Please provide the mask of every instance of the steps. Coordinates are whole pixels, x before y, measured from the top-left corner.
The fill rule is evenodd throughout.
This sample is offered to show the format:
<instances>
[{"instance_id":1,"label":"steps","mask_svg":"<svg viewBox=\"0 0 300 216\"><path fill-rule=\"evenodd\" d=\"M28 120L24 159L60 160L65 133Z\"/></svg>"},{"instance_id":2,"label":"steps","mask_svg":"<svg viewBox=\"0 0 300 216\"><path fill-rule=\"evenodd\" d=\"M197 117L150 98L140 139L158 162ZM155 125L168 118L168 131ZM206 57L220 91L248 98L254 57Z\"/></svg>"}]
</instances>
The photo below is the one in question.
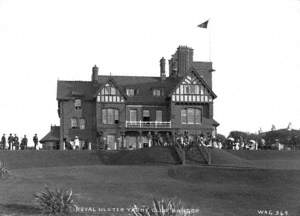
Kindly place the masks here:
<instances>
[{"instance_id":1,"label":"steps","mask_svg":"<svg viewBox=\"0 0 300 216\"><path fill-rule=\"evenodd\" d=\"M208 164L208 159L206 157L197 146L191 146L186 152L186 163L189 164Z\"/></svg>"}]
</instances>

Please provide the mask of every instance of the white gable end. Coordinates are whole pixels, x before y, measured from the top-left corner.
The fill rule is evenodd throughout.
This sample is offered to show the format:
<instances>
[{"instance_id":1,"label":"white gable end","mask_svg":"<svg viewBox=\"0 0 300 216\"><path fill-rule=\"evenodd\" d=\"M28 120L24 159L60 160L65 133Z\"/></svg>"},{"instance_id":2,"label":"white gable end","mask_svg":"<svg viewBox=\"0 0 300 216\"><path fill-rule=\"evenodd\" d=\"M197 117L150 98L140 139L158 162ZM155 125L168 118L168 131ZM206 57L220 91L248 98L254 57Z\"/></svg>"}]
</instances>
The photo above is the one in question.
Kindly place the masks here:
<instances>
[{"instance_id":1,"label":"white gable end","mask_svg":"<svg viewBox=\"0 0 300 216\"><path fill-rule=\"evenodd\" d=\"M173 93L172 96L172 101L175 102L212 102L213 98L213 97L206 87L200 82L198 78L193 75L187 75L183 80Z\"/></svg>"},{"instance_id":2,"label":"white gable end","mask_svg":"<svg viewBox=\"0 0 300 216\"><path fill-rule=\"evenodd\" d=\"M118 103L122 103L124 102L124 98L116 87L111 83L107 83L98 93L97 98L97 102L103 102Z\"/></svg>"}]
</instances>

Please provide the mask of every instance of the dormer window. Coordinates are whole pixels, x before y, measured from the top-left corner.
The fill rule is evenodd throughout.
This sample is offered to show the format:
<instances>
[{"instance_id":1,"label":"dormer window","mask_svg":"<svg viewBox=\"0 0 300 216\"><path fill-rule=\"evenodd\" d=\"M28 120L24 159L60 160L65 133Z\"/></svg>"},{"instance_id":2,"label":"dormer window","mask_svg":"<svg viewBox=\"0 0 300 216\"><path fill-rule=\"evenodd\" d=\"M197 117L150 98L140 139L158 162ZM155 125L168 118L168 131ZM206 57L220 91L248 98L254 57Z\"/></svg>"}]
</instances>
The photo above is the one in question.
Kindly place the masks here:
<instances>
[{"instance_id":1,"label":"dormer window","mask_svg":"<svg viewBox=\"0 0 300 216\"><path fill-rule=\"evenodd\" d=\"M127 88L126 91L126 95L129 96L134 96L138 94L138 89L131 88Z\"/></svg>"},{"instance_id":2,"label":"dormer window","mask_svg":"<svg viewBox=\"0 0 300 216\"><path fill-rule=\"evenodd\" d=\"M77 110L81 109L82 105L81 103L81 99L75 99L74 104L75 109Z\"/></svg>"},{"instance_id":3,"label":"dormer window","mask_svg":"<svg viewBox=\"0 0 300 216\"><path fill-rule=\"evenodd\" d=\"M123 103L124 101L124 99L119 91L113 84L109 83L107 83L101 90L98 94L97 97L97 102L114 103Z\"/></svg>"},{"instance_id":4,"label":"dormer window","mask_svg":"<svg viewBox=\"0 0 300 216\"><path fill-rule=\"evenodd\" d=\"M156 97L163 96L163 92L162 89L153 89L153 96L158 96Z\"/></svg>"}]
</instances>

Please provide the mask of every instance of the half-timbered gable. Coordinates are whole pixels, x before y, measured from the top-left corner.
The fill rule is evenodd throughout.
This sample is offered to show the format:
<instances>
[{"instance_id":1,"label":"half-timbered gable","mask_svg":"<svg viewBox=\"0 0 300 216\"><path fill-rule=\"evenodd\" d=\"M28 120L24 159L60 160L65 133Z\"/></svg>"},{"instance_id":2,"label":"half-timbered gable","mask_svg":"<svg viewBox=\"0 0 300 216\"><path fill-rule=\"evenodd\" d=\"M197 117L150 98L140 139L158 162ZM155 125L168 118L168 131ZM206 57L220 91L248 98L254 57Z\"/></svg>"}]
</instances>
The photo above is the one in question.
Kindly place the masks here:
<instances>
[{"instance_id":1,"label":"half-timbered gable","mask_svg":"<svg viewBox=\"0 0 300 216\"><path fill-rule=\"evenodd\" d=\"M110 103L124 103L125 99L124 96L112 81L110 81L103 85L98 92L97 97L97 102Z\"/></svg>"},{"instance_id":2,"label":"half-timbered gable","mask_svg":"<svg viewBox=\"0 0 300 216\"><path fill-rule=\"evenodd\" d=\"M202 78L197 75L196 74L196 73L192 71L182 79L176 87L172 92L171 97L173 102L183 102L204 103L209 103L213 101L213 100L216 96L210 88Z\"/></svg>"}]
</instances>

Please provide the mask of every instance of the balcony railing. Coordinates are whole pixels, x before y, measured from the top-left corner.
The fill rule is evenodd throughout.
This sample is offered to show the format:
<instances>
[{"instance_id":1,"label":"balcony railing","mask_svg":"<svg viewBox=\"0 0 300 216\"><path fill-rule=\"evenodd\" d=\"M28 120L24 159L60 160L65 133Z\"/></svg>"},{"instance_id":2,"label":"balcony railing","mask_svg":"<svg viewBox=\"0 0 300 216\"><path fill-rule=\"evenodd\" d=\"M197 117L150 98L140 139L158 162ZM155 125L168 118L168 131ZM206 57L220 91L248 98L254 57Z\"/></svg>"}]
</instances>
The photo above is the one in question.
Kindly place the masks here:
<instances>
[{"instance_id":1,"label":"balcony railing","mask_svg":"<svg viewBox=\"0 0 300 216\"><path fill-rule=\"evenodd\" d=\"M125 127L128 128L171 128L171 121L166 121L162 122L156 121L126 121L125 123Z\"/></svg>"}]
</instances>

